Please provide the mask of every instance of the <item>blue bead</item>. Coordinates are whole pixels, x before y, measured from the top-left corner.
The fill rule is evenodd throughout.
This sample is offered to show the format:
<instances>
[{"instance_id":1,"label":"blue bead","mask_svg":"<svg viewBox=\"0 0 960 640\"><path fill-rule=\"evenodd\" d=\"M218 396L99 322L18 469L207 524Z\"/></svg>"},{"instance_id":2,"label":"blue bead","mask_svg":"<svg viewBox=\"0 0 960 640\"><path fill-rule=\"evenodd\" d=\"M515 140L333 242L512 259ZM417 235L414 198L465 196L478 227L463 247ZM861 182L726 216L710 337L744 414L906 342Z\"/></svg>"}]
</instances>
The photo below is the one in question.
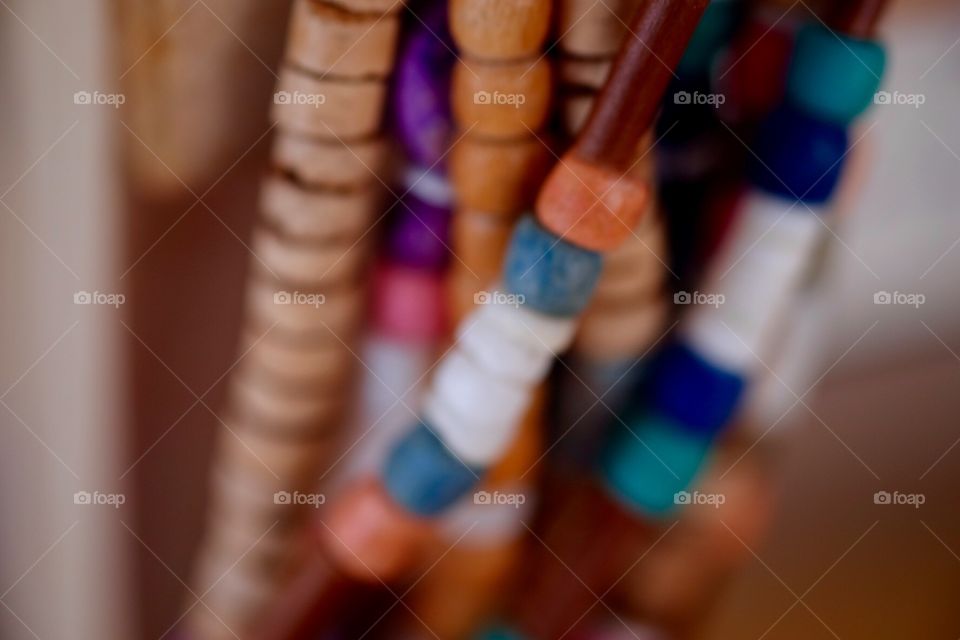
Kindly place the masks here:
<instances>
[{"instance_id":1,"label":"blue bead","mask_svg":"<svg viewBox=\"0 0 960 640\"><path fill-rule=\"evenodd\" d=\"M598 253L578 247L561 239L545 229L532 216L526 216L517 223L505 258L503 278L505 287L509 292L522 297L521 303L544 314L555 316L573 316L578 314L587 306L602 270L602 256Z\"/></svg>"},{"instance_id":2,"label":"blue bead","mask_svg":"<svg viewBox=\"0 0 960 640\"><path fill-rule=\"evenodd\" d=\"M429 516L440 513L472 488L478 480L480 470L473 469L456 458L426 424L421 423L399 441L388 456L383 472L383 481L387 491L396 502L415 514Z\"/></svg>"},{"instance_id":3,"label":"blue bead","mask_svg":"<svg viewBox=\"0 0 960 640\"><path fill-rule=\"evenodd\" d=\"M695 75L704 74L708 72L715 54L719 51L728 39L737 22L740 3L732 0L712 0L704 12L700 21L697 26L677 67L677 72L682 75Z\"/></svg>"},{"instance_id":4,"label":"blue bead","mask_svg":"<svg viewBox=\"0 0 960 640\"><path fill-rule=\"evenodd\" d=\"M796 109L785 106L772 113L759 129L753 148L756 157L751 156L748 170L751 180L757 187L790 200L800 200L809 204L821 204L829 199L838 184L848 143L847 131L844 127L816 119Z\"/></svg>"},{"instance_id":5,"label":"blue bead","mask_svg":"<svg viewBox=\"0 0 960 640\"><path fill-rule=\"evenodd\" d=\"M792 103L818 118L845 126L867 109L872 102L879 87L886 63L886 55L883 47L877 43L833 33L820 24L807 26L799 32L787 79L787 96Z\"/></svg>"},{"instance_id":6,"label":"blue bead","mask_svg":"<svg viewBox=\"0 0 960 640\"><path fill-rule=\"evenodd\" d=\"M650 400L653 408L656 412L673 420L687 430L709 436L715 434L727 424L735 411L746 383L742 377L714 366L685 345L675 344L667 348L658 358L650 380Z\"/></svg>"},{"instance_id":7,"label":"blue bead","mask_svg":"<svg viewBox=\"0 0 960 640\"><path fill-rule=\"evenodd\" d=\"M608 444L602 466L602 473L608 488L614 497L650 517L660 518L669 517L682 501L677 499L677 494L688 489L702 466L710 447L711 439L682 429L676 424L654 413L637 413L627 417L625 421L629 429L623 429Z\"/></svg>"}]
</instances>

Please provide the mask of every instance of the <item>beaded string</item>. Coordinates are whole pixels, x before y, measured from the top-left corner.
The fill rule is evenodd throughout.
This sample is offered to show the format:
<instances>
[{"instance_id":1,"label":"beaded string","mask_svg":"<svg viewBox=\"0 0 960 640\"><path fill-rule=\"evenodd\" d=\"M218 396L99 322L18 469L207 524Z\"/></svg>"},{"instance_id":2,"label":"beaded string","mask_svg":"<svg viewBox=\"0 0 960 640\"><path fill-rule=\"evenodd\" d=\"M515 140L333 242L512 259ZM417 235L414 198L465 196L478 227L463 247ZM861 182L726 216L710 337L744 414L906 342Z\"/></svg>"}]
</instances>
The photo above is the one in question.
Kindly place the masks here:
<instances>
[{"instance_id":1,"label":"beaded string","mask_svg":"<svg viewBox=\"0 0 960 640\"><path fill-rule=\"evenodd\" d=\"M359 488L335 506L328 523L327 548L344 569L363 577L393 568L377 562L376 550L385 540L384 528L391 528L391 544L414 539L415 522L440 514L475 485L478 474L501 456L536 384L542 380L555 353L564 350L573 338L577 315L583 310L598 279L603 259L599 251L614 249L628 236L644 212L649 186L624 172L635 162L638 142L652 121L659 98L705 5L704 1L650 2L636 17L631 28L640 37L628 40L578 142L549 176L537 200L538 219L522 218L513 234L503 269L504 289L520 304L482 306L462 322L457 344L441 362L427 396L422 419L391 451L379 481Z\"/></svg>"},{"instance_id":2,"label":"beaded string","mask_svg":"<svg viewBox=\"0 0 960 640\"><path fill-rule=\"evenodd\" d=\"M749 173L753 189L746 197L730 239L706 279L706 291L727 296L724 305L695 308L681 328L679 341L661 354L652 373L648 393L624 419L629 427L611 442L601 469L606 488L627 511L586 498L579 509L571 509L587 527L578 536L606 549L600 557L560 536L546 542L557 555L575 560L562 571L573 571L593 593L604 593L622 576L600 565L629 565L639 553L614 557L624 550L624 533L610 535L609 531L641 532L671 516L678 506L677 494L687 489L701 468L710 445L734 417L747 380L781 312L811 256L821 226L813 208L822 209L834 191L847 149L846 127L871 103L886 61L883 48L868 37L879 12L877 3L865 2L859 12L846 5L826 19L836 32L815 23L799 33L788 75L786 100L760 130L757 158ZM548 638L571 628L592 600L573 595L583 591L552 565L531 570L538 578L528 590L516 625L523 633L502 628L485 637ZM653 539L652 532L647 532L645 545ZM566 589L555 585L566 580Z\"/></svg>"},{"instance_id":3,"label":"beaded string","mask_svg":"<svg viewBox=\"0 0 960 640\"><path fill-rule=\"evenodd\" d=\"M357 283L366 265L366 252L360 240L380 206L375 174L382 162L386 146L378 133L398 28L398 0L352 0L348 6L314 0L294 1L284 61L272 109L277 131L272 151L272 169L263 182L260 219L256 227L242 343L242 364L231 382L226 421L230 433L223 433L214 462L210 523L198 560L197 593L204 593L204 604L193 607L187 627L199 638L229 637L249 627L302 551L297 543L301 511L292 498L298 492L310 492L319 468L335 450L333 439L345 407L352 357L348 345L362 316L363 294Z\"/></svg>"}]
</instances>

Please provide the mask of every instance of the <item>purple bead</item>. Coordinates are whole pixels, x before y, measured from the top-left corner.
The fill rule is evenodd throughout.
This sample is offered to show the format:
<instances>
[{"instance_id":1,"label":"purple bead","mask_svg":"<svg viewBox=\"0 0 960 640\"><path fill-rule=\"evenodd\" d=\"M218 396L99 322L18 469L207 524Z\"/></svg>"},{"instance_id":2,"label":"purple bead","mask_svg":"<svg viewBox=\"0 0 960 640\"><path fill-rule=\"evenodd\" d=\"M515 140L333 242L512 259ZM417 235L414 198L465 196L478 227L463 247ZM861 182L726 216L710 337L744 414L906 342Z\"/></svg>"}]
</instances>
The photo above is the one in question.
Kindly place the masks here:
<instances>
[{"instance_id":1,"label":"purple bead","mask_svg":"<svg viewBox=\"0 0 960 640\"><path fill-rule=\"evenodd\" d=\"M452 127L449 96L450 90L450 75L455 58L452 49L452 40L448 30L446 1L428 0L413 8L420 19L414 17L408 21L409 32L400 48L395 74L392 98L394 123L398 139L410 158L416 164L442 171L443 167L437 164L447 151Z\"/></svg>"},{"instance_id":2,"label":"purple bead","mask_svg":"<svg viewBox=\"0 0 960 640\"><path fill-rule=\"evenodd\" d=\"M408 266L439 271L446 267L449 252L447 247L450 219L449 209L434 206L409 193L403 199L394 209L395 216L387 237L387 251L394 260Z\"/></svg>"}]
</instances>

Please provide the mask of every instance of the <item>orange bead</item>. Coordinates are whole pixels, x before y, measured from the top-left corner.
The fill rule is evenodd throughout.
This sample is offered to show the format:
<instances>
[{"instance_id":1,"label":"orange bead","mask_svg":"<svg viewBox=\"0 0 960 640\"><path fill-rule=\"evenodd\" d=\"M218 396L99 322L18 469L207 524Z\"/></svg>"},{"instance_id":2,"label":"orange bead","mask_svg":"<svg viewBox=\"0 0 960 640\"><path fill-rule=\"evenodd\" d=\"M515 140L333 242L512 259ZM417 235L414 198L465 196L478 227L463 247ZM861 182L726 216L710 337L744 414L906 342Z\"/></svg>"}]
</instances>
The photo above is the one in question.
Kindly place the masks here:
<instances>
[{"instance_id":1,"label":"orange bead","mask_svg":"<svg viewBox=\"0 0 960 640\"><path fill-rule=\"evenodd\" d=\"M650 194L649 185L630 175L622 175L580 160L575 154L568 153L551 171L538 197L536 209L539 220L548 229L569 242L593 251L608 251L617 247L631 234L645 211Z\"/></svg>"},{"instance_id":2,"label":"orange bead","mask_svg":"<svg viewBox=\"0 0 960 640\"><path fill-rule=\"evenodd\" d=\"M320 526L320 531L327 549L340 569L357 579L370 582L393 580L415 564L426 544L432 539L432 528L428 521L414 517L392 501L380 483L371 478L346 490L339 498Z\"/></svg>"}]
</instances>

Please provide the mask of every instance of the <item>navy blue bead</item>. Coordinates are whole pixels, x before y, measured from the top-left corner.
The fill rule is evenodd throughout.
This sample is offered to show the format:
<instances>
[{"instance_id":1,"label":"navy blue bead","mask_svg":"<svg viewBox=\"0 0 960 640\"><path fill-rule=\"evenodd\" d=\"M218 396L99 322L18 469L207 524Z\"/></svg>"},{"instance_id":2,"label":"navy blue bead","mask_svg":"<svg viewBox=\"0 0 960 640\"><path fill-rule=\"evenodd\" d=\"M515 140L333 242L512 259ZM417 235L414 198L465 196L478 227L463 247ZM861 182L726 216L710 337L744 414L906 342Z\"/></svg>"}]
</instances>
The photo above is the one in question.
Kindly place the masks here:
<instances>
[{"instance_id":1,"label":"navy blue bead","mask_svg":"<svg viewBox=\"0 0 960 640\"><path fill-rule=\"evenodd\" d=\"M735 411L745 385L744 378L723 370L709 363L684 344L676 344L669 347L658 357L650 383L650 399L655 411L695 433L707 435L714 435L727 424Z\"/></svg>"},{"instance_id":2,"label":"navy blue bead","mask_svg":"<svg viewBox=\"0 0 960 640\"><path fill-rule=\"evenodd\" d=\"M770 115L758 131L753 150L757 157L751 157L749 172L751 180L755 185L764 190L791 200L801 200L809 204L819 204L828 200L833 193L839 180L848 143L847 131L843 126L818 120L796 109L785 106Z\"/></svg>"},{"instance_id":3,"label":"navy blue bead","mask_svg":"<svg viewBox=\"0 0 960 640\"><path fill-rule=\"evenodd\" d=\"M578 247L561 239L545 229L532 216L525 216L517 223L506 255L503 275L504 285L509 292L522 297L522 303L544 314L555 316L575 316L585 308L591 297L602 270L602 256L598 253Z\"/></svg>"},{"instance_id":4,"label":"navy blue bead","mask_svg":"<svg viewBox=\"0 0 960 640\"><path fill-rule=\"evenodd\" d=\"M437 515L470 490L478 480L481 470L473 469L457 459L427 425L421 423L399 441L387 457L383 472L383 481L387 491L396 502L411 512L423 516Z\"/></svg>"}]
</instances>

